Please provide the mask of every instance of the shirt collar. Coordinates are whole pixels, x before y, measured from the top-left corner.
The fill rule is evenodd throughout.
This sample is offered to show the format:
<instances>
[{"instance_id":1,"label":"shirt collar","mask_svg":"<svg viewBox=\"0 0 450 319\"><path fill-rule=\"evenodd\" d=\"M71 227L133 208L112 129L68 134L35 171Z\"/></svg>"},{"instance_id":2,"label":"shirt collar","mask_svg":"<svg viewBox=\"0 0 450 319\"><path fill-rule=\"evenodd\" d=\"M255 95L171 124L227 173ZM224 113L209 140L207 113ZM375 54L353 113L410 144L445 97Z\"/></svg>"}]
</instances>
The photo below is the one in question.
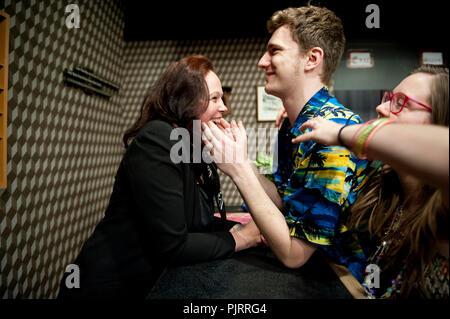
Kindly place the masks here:
<instances>
[{"instance_id":1,"label":"shirt collar","mask_svg":"<svg viewBox=\"0 0 450 319\"><path fill-rule=\"evenodd\" d=\"M319 90L319 91L315 93L302 109L297 118L294 124L291 128L290 131L295 137L300 135L299 127L305 122L310 119L314 117L314 116L328 100L331 96L326 85Z\"/></svg>"}]
</instances>

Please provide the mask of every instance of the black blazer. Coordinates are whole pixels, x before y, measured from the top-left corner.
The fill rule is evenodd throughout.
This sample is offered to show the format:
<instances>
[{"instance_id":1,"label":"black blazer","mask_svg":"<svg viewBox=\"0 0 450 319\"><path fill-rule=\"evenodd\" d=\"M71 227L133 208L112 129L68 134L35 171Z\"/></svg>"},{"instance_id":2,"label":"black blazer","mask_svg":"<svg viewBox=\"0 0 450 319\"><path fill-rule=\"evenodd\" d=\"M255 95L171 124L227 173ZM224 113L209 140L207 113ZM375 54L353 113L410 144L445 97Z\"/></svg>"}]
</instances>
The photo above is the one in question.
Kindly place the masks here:
<instances>
[{"instance_id":1,"label":"black blazer","mask_svg":"<svg viewBox=\"0 0 450 319\"><path fill-rule=\"evenodd\" d=\"M84 245L74 263L78 265L80 270L80 288L67 288L65 282L68 272L63 277L58 298L142 298L146 296L163 270L169 265L190 263L228 257L233 254L235 247L234 239L227 230L215 231L202 227L200 209L200 195L199 186L193 170L193 164L185 163L174 164L170 158L171 147L178 142L169 140L172 127L168 123L155 120L148 123L142 128L129 146L120 164L115 180L113 191L104 217Z\"/></svg>"}]
</instances>

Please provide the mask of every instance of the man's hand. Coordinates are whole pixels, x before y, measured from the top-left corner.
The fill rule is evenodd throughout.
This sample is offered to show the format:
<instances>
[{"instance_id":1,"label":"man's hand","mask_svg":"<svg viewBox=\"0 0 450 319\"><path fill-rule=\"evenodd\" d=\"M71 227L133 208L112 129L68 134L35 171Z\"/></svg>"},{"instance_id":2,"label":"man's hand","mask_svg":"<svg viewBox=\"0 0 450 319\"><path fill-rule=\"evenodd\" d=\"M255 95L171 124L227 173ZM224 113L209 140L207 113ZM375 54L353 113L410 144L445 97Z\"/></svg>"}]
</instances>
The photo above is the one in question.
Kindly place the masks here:
<instances>
[{"instance_id":1,"label":"man's hand","mask_svg":"<svg viewBox=\"0 0 450 319\"><path fill-rule=\"evenodd\" d=\"M202 139L211 159L215 162L219 169L232 178L238 173L242 165L249 165L247 155L247 138L245 129L241 121L237 125L234 119L227 128L227 123L224 119L220 129L216 124L211 121L207 123L202 123L202 131L203 129Z\"/></svg>"}]
</instances>

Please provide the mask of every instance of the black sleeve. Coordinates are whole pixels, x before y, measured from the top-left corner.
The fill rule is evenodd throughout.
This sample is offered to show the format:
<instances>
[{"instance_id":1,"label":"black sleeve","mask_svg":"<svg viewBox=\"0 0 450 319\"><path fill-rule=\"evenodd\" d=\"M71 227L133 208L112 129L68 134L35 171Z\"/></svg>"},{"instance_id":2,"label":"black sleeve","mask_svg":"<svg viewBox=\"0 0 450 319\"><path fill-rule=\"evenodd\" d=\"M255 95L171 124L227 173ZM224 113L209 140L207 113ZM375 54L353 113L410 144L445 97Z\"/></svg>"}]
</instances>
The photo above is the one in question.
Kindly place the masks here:
<instances>
[{"instance_id":1,"label":"black sleeve","mask_svg":"<svg viewBox=\"0 0 450 319\"><path fill-rule=\"evenodd\" d=\"M130 182L137 211L138 221L142 223L141 227L145 232L141 238L147 251L152 252L156 258L168 258L168 262L179 263L186 263L203 261L231 256L236 246L233 237L228 231L205 233L190 233L187 228L184 210L184 191L182 165L171 162L170 155L170 148L178 141L170 141L171 126L163 122L155 122L156 124L145 126L128 148L126 164Z\"/></svg>"}]
</instances>

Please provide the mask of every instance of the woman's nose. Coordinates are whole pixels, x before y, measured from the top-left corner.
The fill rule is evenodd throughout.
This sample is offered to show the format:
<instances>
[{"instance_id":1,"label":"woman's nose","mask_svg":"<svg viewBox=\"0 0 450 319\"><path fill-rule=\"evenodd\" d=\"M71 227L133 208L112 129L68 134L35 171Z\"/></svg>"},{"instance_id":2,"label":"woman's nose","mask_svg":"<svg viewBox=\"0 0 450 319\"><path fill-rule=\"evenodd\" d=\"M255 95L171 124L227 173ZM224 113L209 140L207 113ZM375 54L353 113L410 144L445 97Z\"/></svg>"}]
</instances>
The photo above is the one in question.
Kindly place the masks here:
<instances>
[{"instance_id":1,"label":"woman's nose","mask_svg":"<svg viewBox=\"0 0 450 319\"><path fill-rule=\"evenodd\" d=\"M226 105L225 104L223 99L222 98L220 103L219 110L219 111L223 113L227 111L228 109Z\"/></svg>"},{"instance_id":2,"label":"woman's nose","mask_svg":"<svg viewBox=\"0 0 450 319\"><path fill-rule=\"evenodd\" d=\"M380 118L381 117L389 117L390 115L390 101L388 101L383 103L382 103L376 107L376 111Z\"/></svg>"}]
</instances>

